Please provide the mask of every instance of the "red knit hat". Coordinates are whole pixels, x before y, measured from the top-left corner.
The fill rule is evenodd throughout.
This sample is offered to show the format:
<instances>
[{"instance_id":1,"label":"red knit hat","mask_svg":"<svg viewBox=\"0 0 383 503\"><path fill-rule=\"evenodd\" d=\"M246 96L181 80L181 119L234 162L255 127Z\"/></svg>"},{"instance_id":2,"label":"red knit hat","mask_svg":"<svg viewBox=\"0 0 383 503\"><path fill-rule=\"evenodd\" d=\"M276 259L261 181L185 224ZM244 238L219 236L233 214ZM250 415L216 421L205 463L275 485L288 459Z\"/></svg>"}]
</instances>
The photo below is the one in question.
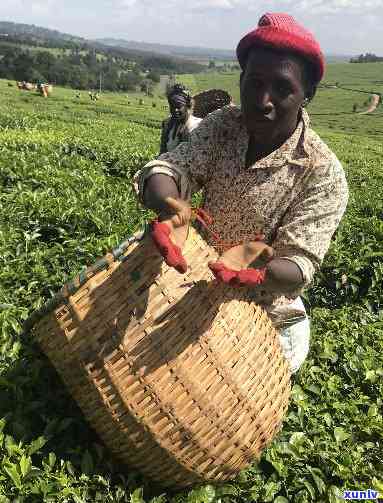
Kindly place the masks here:
<instances>
[{"instance_id":1,"label":"red knit hat","mask_svg":"<svg viewBox=\"0 0 383 503\"><path fill-rule=\"evenodd\" d=\"M255 47L267 47L294 52L312 63L316 71L316 79L318 83L321 80L324 74L325 61L319 44L311 33L302 26L290 15L283 13L266 13L260 19L258 23L258 27L247 34L241 39L237 47L237 57L242 70L244 70L249 49Z\"/></svg>"}]
</instances>

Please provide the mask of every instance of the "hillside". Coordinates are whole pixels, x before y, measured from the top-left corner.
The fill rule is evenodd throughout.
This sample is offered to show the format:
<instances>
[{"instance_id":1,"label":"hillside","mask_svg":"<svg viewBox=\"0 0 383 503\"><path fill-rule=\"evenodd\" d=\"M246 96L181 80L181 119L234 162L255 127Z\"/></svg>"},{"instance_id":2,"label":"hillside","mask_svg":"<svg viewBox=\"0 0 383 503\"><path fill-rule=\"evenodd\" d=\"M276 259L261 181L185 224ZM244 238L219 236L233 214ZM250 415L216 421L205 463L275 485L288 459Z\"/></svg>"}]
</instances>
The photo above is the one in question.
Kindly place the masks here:
<instances>
[{"instance_id":1,"label":"hillside","mask_svg":"<svg viewBox=\"0 0 383 503\"><path fill-rule=\"evenodd\" d=\"M85 39L58 31L33 25L3 21L0 21L0 35L6 34L10 37L29 37L30 39L34 39L41 42L45 40L48 41L56 41L61 42L66 41L78 43L85 42Z\"/></svg>"},{"instance_id":2,"label":"hillside","mask_svg":"<svg viewBox=\"0 0 383 503\"><path fill-rule=\"evenodd\" d=\"M6 22L0 22L0 78L33 81L48 81L55 84L68 86L80 89L90 89L98 87L98 82L102 77L104 88L110 90L132 90L141 85L147 73L150 72L155 82L159 80L159 74L188 73L196 73L204 70L205 66L186 59L116 46L113 47L56 31L31 25Z\"/></svg>"},{"instance_id":3,"label":"hillside","mask_svg":"<svg viewBox=\"0 0 383 503\"><path fill-rule=\"evenodd\" d=\"M166 54L166 55L182 57L190 59L215 59L231 61L236 59L234 50L228 50L199 47L190 47L166 44L148 43L145 42L129 41L123 39L105 38L97 39L96 41L105 45L115 47L115 46L144 51Z\"/></svg>"},{"instance_id":4,"label":"hillside","mask_svg":"<svg viewBox=\"0 0 383 503\"><path fill-rule=\"evenodd\" d=\"M122 39L106 38L98 39L96 41L109 46L115 47L115 46L144 51L150 51L175 56L188 58L196 60L207 59L226 61L231 61L236 60L235 47L233 50L225 49L208 48L200 47L190 47L166 44L149 43L145 42L130 41ZM326 59L328 63L344 62L349 61L351 55L333 54L326 54Z\"/></svg>"}]
</instances>

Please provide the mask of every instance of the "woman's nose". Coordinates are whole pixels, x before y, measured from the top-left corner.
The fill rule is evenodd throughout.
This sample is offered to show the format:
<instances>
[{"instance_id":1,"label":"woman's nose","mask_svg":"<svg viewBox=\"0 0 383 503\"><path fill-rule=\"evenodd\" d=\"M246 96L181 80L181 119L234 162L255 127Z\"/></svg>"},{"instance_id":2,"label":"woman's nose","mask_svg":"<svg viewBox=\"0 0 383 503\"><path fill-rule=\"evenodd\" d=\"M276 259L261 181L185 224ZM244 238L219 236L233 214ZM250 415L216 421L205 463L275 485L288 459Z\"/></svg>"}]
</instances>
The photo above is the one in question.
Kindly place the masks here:
<instances>
[{"instance_id":1,"label":"woman's nose","mask_svg":"<svg viewBox=\"0 0 383 503\"><path fill-rule=\"evenodd\" d=\"M272 111L274 107L271 97L271 93L265 89L257 93L257 105L259 109L260 110L264 113L268 113Z\"/></svg>"}]
</instances>

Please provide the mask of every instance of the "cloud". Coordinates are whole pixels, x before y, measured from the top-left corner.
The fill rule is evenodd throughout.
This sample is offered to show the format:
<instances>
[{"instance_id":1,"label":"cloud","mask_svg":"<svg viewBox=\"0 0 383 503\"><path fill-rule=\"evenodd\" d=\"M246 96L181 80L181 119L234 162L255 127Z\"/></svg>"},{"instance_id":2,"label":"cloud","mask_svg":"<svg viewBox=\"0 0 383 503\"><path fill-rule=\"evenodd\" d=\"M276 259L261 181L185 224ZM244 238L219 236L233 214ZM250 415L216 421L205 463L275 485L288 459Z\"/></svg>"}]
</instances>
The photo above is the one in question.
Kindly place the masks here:
<instances>
[{"instance_id":1,"label":"cloud","mask_svg":"<svg viewBox=\"0 0 383 503\"><path fill-rule=\"evenodd\" d=\"M231 9L235 8L235 1L231 0L195 0L189 1L187 9L193 11L198 10L221 9Z\"/></svg>"},{"instance_id":2,"label":"cloud","mask_svg":"<svg viewBox=\"0 0 383 503\"><path fill-rule=\"evenodd\" d=\"M285 0L287 4L295 11L311 12L317 14L329 14L344 13L353 14L364 13L369 10L381 7L381 0L306 0L299 0L297 3L289 0Z\"/></svg>"},{"instance_id":3,"label":"cloud","mask_svg":"<svg viewBox=\"0 0 383 503\"><path fill-rule=\"evenodd\" d=\"M234 48L241 36L254 27L264 12L288 12L317 36L325 51L352 54L370 51L383 55L381 28L383 23L382 0L270 0L266 3L245 0L36 0L0 0L0 19L39 25L90 38L103 37L111 37L142 41L181 45L188 45L223 48Z\"/></svg>"},{"instance_id":4,"label":"cloud","mask_svg":"<svg viewBox=\"0 0 383 503\"><path fill-rule=\"evenodd\" d=\"M308 10L313 13L315 9L334 11L339 11L347 9L353 12L365 11L367 9L372 9L382 7L382 0L270 0L267 4L267 11L276 10L280 11L284 8L295 11ZM208 9L243 9L247 11L264 10L246 0L188 0L188 3L183 0L162 0L159 4L158 0L141 0L139 3L138 0L113 0L109 3L122 6L131 6L137 4L144 6L142 7L156 6L160 9L166 9L178 6L185 10Z\"/></svg>"}]
</instances>

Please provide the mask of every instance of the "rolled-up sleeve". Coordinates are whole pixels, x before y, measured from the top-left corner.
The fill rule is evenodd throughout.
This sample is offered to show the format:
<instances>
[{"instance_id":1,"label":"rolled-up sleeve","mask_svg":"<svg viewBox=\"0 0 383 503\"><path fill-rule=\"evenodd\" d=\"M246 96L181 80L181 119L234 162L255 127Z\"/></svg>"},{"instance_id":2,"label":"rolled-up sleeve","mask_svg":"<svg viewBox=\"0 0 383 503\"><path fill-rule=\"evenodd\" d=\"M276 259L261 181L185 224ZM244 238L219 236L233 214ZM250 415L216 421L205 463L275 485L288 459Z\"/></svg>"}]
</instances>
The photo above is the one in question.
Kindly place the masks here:
<instances>
[{"instance_id":1,"label":"rolled-up sleeve","mask_svg":"<svg viewBox=\"0 0 383 503\"><path fill-rule=\"evenodd\" d=\"M297 264L302 273L304 281L303 289L312 282L314 274L319 269L325 255L330 247L331 239L337 228L346 209L348 200L348 187L344 171L338 159L335 156L323 165L313 166L304 188L289 207L277 232L276 238L272 244L276 257L290 260Z\"/></svg>"},{"instance_id":2,"label":"rolled-up sleeve","mask_svg":"<svg viewBox=\"0 0 383 503\"><path fill-rule=\"evenodd\" d=\"M215 163L218 150L217 139L217 128L219 125L219 120L217 120L217 113L214 112L208 116L192 131L189 141L181 143L173 150L161 155L156 159L148 163L134 175L133 182L136 193L141 203L143 202L145 184L149 177L155 174L164 174L174 178L182 199L188 199L193 192L197 191L206 184L210 176Z\"/></svg>"}]
</instances>

